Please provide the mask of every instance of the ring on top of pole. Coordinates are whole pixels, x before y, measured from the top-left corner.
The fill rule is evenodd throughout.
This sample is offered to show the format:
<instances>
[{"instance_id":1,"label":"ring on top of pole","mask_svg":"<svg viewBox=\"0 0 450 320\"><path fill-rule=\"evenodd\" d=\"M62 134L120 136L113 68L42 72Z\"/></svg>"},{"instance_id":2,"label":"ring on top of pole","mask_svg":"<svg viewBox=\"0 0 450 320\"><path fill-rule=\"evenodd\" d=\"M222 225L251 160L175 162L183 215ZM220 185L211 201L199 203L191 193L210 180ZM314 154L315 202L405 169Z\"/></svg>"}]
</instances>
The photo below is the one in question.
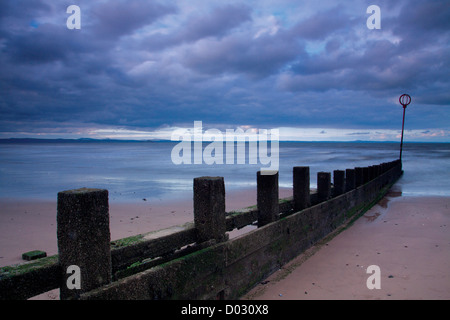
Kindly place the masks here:
<instances>
[{"instance_id":1,"label":"ring on top of pole","mask_svg":"<svg viewBox=\"0 0 450 320\"><path fill-rule=\"evenodd\" d=\"M404 127L405 117L405 112L407 105L409 105L411 103L411 99L410 95L406 94L402 94L399 98L399 102L403 107L403 112L402 131L401 137L400 154L400 158L399 156L400 161L402 160L402 156L403 138Z\"/></svg>"},{"instance_id":2,"label":"ring on top of pole","mask_svg":"<svg viewBox=\"0 0 450 320\"><path fill-rule=\"evenodd\" d=\"M411 97L407 94L403 94L399 97L399 101L401 105L402 105L404 109L405 108L411 103Z\"/></svg>"}]
</instances>

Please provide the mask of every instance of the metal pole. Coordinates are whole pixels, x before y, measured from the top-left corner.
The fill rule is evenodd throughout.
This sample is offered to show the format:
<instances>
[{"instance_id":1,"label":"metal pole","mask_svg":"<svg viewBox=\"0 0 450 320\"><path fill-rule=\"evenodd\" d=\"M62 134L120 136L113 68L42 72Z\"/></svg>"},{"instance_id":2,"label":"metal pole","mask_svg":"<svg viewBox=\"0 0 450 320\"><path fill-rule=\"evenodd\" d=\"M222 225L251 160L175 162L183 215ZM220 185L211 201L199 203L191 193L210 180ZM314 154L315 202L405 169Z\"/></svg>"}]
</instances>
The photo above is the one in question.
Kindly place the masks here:
<instances>
[{"instance_id":1,"label":"metal pole","mask_svg":"<svg viewBox=\"0 0 450 320\"><path fill-rule=\"evenodd\" d=\"M401 162L402 159L402 152L403 140L404 126L405 118L405 114L406 106L404 106L403 109L403 113L402 130L401 140L400 151L400 156L399 158Z\"/></svg>"},{"instance_id":2,"label":"metal pole","mask_svg":"<svg viewBox=\"0 0 450 320\"><path fill-rule=\"evenodd\" d=\"M406 108L411 102L411 97L407 94L403 94L399 97L399 101L400 103L403 107L403 112L402 131L401 137L400 154L399 159L401 163L402 158L402 154L403 140L404 130L405 114Z\"/></svg>"}]
</instances>

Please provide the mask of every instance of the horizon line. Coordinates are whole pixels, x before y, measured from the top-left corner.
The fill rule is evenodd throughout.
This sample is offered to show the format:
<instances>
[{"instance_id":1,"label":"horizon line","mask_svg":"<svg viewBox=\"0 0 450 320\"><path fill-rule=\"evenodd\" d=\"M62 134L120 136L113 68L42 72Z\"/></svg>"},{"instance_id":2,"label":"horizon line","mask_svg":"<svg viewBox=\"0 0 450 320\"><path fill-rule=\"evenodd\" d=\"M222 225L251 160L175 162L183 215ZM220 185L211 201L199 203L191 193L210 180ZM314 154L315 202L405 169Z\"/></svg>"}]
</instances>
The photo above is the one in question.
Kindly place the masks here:
<instances>
[{"instance_id":1,"label":"horizon line","mask_svg":"<svg viewBox=\"0 0 450 320\"><path fill-rule=\"evenodd\" d=\"M176 141L168 139L128 139L106 138L39 138L35 138L31 137L23 138L11 137L9 138L0 138L0 142L172 142L177 143L180 141L176 140ZM400 143L400 141L386 140L279 140L279 142L297 142L320 143ZM450 141L419 141L403 141L404 145L406 143L450 143ZM213 142L209 140L205 140L204 143ZM249 142L246 139L245 142ZM227 141L223 141L224 143Z\"/></svg>"}]
</instances>

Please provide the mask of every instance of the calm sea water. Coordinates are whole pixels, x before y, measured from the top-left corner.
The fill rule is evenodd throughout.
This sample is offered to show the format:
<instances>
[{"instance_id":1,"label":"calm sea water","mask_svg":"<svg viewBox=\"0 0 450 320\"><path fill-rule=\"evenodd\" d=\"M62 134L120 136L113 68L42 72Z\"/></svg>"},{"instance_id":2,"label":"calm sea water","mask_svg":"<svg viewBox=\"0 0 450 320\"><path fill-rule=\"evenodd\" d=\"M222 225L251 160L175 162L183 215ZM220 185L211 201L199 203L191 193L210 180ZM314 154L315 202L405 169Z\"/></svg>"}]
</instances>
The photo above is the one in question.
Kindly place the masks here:
<instances>
[{"instance_id":1,"label":"calm sea water","mask_svg":"<svg viewBox=\"0 0 450 320\"><path fill-rule=\"evenodd\" d=\"M192 196L193 178L201 176L224 176L226 190L236 190L246 188L256 188L256 171L265 166L260 164L252 165L225 164L221 165L175 165L171 159L171 152L176 142L46 142L34 143L0 143L0 199L5 197L55 200L59 191L83 187L102 188L109 189L110 201L131 201L156 198L160 199L179 198ZM317 172L372 165L397 159L399 155L399 143L370 143L280 142L279 157L280 187L292 187L292 166L310 166L311 180L311 187L315 187ZM402 189L403 195L431 195L450 196L450 143L405 143L403 152L404 175L397 185Z\"/></svg>"}]
</instances>

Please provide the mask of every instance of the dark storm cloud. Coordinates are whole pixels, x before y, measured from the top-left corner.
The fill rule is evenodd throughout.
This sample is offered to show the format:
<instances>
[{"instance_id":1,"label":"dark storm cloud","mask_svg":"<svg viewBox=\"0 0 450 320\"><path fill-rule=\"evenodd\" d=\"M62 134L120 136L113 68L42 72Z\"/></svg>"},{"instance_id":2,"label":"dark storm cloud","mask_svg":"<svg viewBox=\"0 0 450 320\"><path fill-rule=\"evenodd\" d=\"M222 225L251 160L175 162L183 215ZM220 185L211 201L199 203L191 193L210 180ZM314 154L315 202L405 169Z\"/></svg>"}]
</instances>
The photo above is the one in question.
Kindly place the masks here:
<instances>
[{"instance_id":1,"label":"dark storm cloud","mask_svg":"<svg viewBox=\"0 0 450 320\"><path fill-rule=\"evenodd\" d=\"M22 19L33 18L39 15L51 12L52 8L49 4L42 0L19 0L17 1L4 1L0 2L0 18Z\"/></svg>"},{"instance_id":2,"label":"dark storm cloud","mask_svg":"<svg viewBox=\"0 0 450 320\"><path fill-rule=\"evenodd\" d=\"M299 60L303 62L308 60L302 39L322 39L353 24L352 19L333 8L328 10L320 12L288 29L282 30L274 35L266 34L256 37L254 33L248 32L237 33L221 39L205 39L197 43L187 50L183 61L185 65L196 70L210 74L241 73L254 77L262 77L276 74L284 67ZM317 61L311 69L315 67L322 62Z\"/></svg>"},{"instance_id":3,"label":"dark storm cloud","mask_svg":"<svg viewBox=\"0 0 450 320\"><path fill-rule=\"evenodd\" d=\"M35 6L30 2L24 2L22 8L16 3L7 7L10 14L0 22L5 39L0 43L2 72L0 79L1 91L1 109L5 110L3 119L13 121L65 121L76 120L80 122L87 121L112 123L120 120L129 108L129 102L118 94L128 92L127 88L139 85L129 78L115 60L113 49L118 45L117 39L121 36L131 33L140 27L154 22L157 18L174 11L172 7L147 2L138 8L138 2L114 2L110 6L98 5L91 8L85 3L82 10L84 24L80 32L70 32L64 23L68 16L64 5L54 9L50 6ZM30 21L38 21L34 27L30 25ZM9 27L11 20L15 28Z\"/></svg>"},{"instance_id":4,"label":"dark storm cloud","mask_svg":"<svg viewBox=\"0 0 450 320\"><path fill-rule=\"evenodd\" d=\"M344 40L331 39L327 42L325 50L317 54L308 56L292 65L290 77L285 78L282 84L286 89L295 91L312 90L323 91L331 88L345 90L365 90L369 92L378 91L388 92L394 89L418 90L432 87L439 81L448 82L449 63L448 52L448 44L450 32L449 24L450 18L450 6L443 1L416 1L412 2L403 2L399 16L383 19L383 26L392 30L392 39L373 39L365 41L363 46L352 47ZM438 99L432 99L427 102L433 104ZM449 99L443 104L450 104Z\"/></svg>"},{"instance_id":5,"label":"dark storm cloud","mask_svg":"<svg viewBox=\"0 0 450 320\"><path fill-rule=\"evenodd\" d=\"M138 29L147 25L151 24L159 18L168 14L172 14L176 12L175 7L154 1L124 0L118 0L116 1L107 1L93 6L91 13L91 17L96 20L92 28L93 31L100 37L115 38L129 34Z\"/></svg>"},{"instance_id":6,"label":"dark storm cloud","mask_svg":"<svg viewBox=\"0 0 450 320\"><path fill-rule=\"evenodd\" d=\"M393 33L402 39L401 43L402 49L406 52L411 50L414 51L425 47L429 44L435 44L444 41L448 41L450 26L450 6L448 2L444 0L428 1L424 1L412 0L404 3L400 16L388 19L386 22L392 24Z\"/></svg>"},{"instance_id":7,"label":"dark storm cloud","mask_svg":"<svg viewBox=\"0 0 450 320\"><path fill-rule=\"evenodd\" d=\"M191 17L185 22L175 32L168 34L154 34L144 39L143 44L145 48L151 51L160 50L173 46L188 42L192 42L207 37L221 37L227 34L231 30L245 22L251 20L250 9L247 5L226 5L215 8L210 13L196 15Z\"/></svg>"},{"instance_id":8,"label":"dark storm cloud","mask_svg":"<svg viewBox=\"0 0 450 320\"><path fill-rule=\"evenodd\" d=\"M188 67L209 74L237 73L241 73L257 77L275 74L287 63L293 60L304 51L302 47L282 36L276 36L266 35L256 38L252 38L247 34L227 37L219 40L213 39L207 39L198 42L188 50L183 58L183 63Z\"/></svg>"},{"instance_id":9,"label":"dark storm cloud","mask_svg":"<svg viewBox=\"0 0 450 320\"><path fill-rule=\"evenodd\" d=\"M68 54L74 52L78 46L73 40L67 37L66 30L58 26L51 24L42 24L39 28L30 30L29 32L16 35L12 34L8 35L3 53L7 55L13 62L18 63L32 64L35 63L47 63L58 60L62 60L66 58Z\"/></svg>"},{"instance_id":10,"label":"dark storm cloud","mask_svg":"<svg viewBox=\"0 0 450 320\"><path fill-rule=\"evenodd\" d=\"M7 11L11 11L12 15L5 18L2 24L2 31L6 33L3 52L16 62L23 63L45 63L59 60L63 60L69 56L73 66L90 54L100 54L105 57L110 56L110 50L118 45L118 38L131 34L141 27L152 24L159 18L176 11L175 7L168 5L162 5L153 1L112 1L100 3L81 2L83 27L79 32L70 32L66 27L65 22L69 15L64 5L58 4L53 7L40 2L24 2L21 6L9 4ZM44 19L46 13L49 17L56 16L48 22L37 22ZM11 24L21 27L19 28L10 28ZM32 27L32 23L36 23L36 27Z\"/></svg>"},{"instance_id":11,"label":"dark storm cloud","mask_svg":"<svg viewBox=\"0 0 450 320\"><path fill-rule=\"evenodd\" d=\"M185 31L181 33L183 39L190 41L212 36L223 36L229 31L247 21L251 20L251 9L245 5L225 5L213 9L211 13L205 16L193 17L188 21L184 27Z\"/></svg>"},{"instance_id":12,"label":"dark storm cloud","mask_svg":"<svg viewBox=\"0 0 450 320\"><path fill-rule=\"evenodd\" d=\"M211 124L247 124L267 126L307 126L356 127L360 133L373 126L384 128L397 127L398 93L409 92L413 97L414 113L408 120L410 125L422 128L447 128L450 79L450 7L446 1L377 1L382 13L382 30L370 30L366 28L367 6L359 1L299 1L274 3L263 1L228 2L224 1L77 1L82 13L82 26L80 30L67 30L66 25L68 3L47 0L21 1L0 1L0 119L0 130L23 130L24 125L33 128L68 127L92 125L149 128L201 120Z\"/></svg>"},{"instance_id":13,"label":"dark storm cloud","mask_svg":"<svg viewBox=\"0 0 450 320\"><path fill-rule=\"evenodd\" d=\"M291 32L295 35L310 40L320 40L325 38L331 34L337 32L350 26L354 24L354 20L350 18L351 17L344 13L338 8L331 8L317 13L306 19L300 22L292 28Z\"/></svg>"}]
</instances>

